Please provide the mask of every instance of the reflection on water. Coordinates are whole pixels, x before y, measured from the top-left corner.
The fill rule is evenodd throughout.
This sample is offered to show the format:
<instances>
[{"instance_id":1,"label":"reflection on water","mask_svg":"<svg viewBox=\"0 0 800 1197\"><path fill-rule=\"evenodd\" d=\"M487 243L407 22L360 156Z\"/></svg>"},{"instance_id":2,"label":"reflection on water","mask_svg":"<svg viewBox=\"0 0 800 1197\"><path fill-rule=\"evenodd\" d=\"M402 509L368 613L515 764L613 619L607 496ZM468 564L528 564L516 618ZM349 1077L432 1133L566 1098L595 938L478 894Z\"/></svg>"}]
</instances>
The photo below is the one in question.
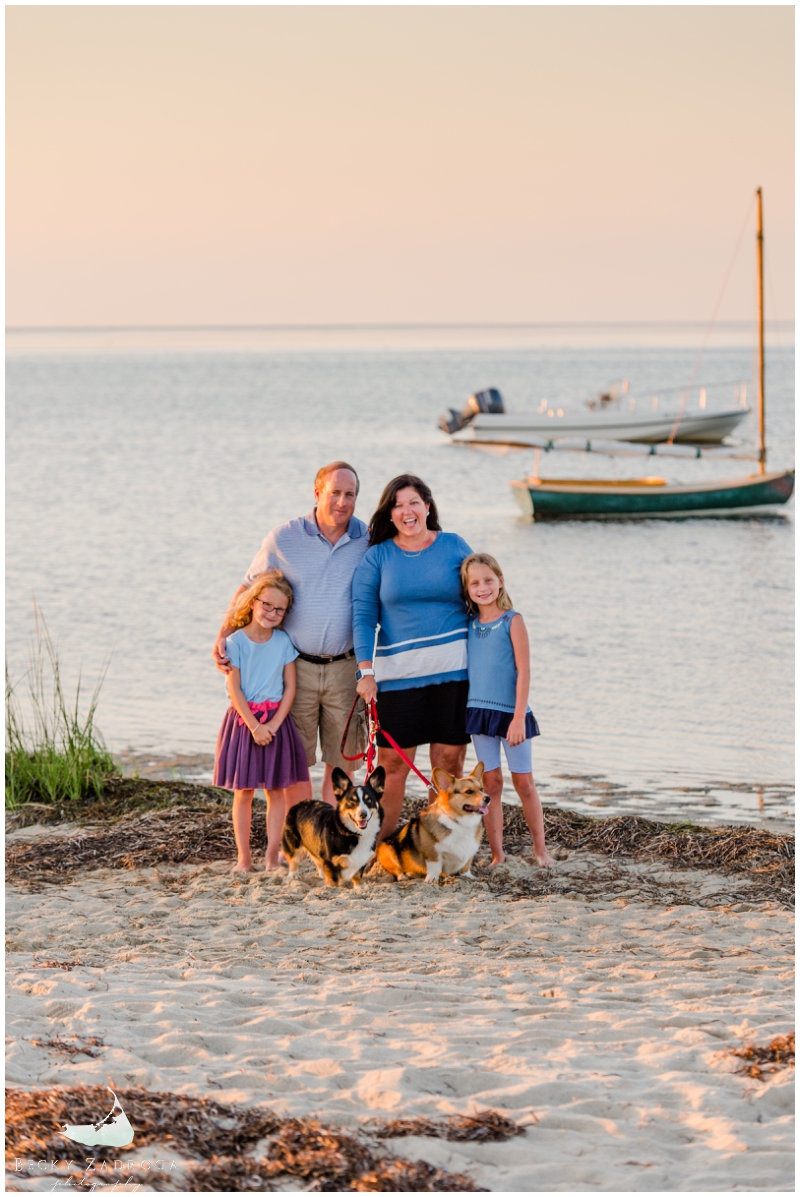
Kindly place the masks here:
<instances>
[{"instance_id":1,"label":"reflection on water","mask_svg":"<svg viewBox=\"0 0 800 1197\"><path fill-rule=\"evenodd\" d=\"M517 515L508 482L530 470L533 455L487 456L450 446L435 425L439 414L479 387L498 385L511 408L534 408L543 395L561 395L576 408L610 380L626 376L639 394L688 382L697 355L695 346L542 347L239 352L87 351L71 340L70 351L21 353L18 334L7 368L8 517L7 654L14 675L24 672L35 591L59 644L68 679L82 666L90 684L112 654L97 719L114 751L210 754L225 704L224 681L210 663L210 647L229 598L268 528L311 508L315 468L335 456L354 461L362 479L361 516L367 518L386 479L410 468L431 483L445 526L499 557L513 598L529 625L532 649L532 705L544 733L535 746L535 772L545 798L599 813L645 807L655 817L690 809L696 818L747 817L786 809L793 768L793 500L784 520L530 524ZM793 465L793 352L785 347L768 355L770 467ZM641 461L549 456L546 474L629 477L643 471ZM709 382L751 375L748 347L707 351L702 371ZM675 480L745 473L743 464L664 460L658 471Z\"/></svg>"}]
</instances>

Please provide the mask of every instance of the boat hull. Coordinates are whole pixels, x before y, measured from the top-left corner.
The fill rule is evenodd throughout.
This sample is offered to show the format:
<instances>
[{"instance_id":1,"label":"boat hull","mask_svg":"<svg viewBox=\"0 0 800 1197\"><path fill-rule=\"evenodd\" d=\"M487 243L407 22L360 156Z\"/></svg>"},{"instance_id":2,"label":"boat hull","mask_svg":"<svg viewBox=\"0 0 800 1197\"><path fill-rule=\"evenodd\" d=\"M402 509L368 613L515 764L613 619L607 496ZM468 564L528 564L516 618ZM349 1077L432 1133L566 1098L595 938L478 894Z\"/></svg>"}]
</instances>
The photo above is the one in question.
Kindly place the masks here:
<instances>
[{"instance_id":1,"label":"boat hull","mask_svg":"<svg viewBox=\"0 0 800 1197\"><path fill-rule=\"evenodd\" d=\"M535 440L571 438L618 440L649 444L662 443L672 437L675 443L712 444L718 443L736 428L749 412L749 408L739 408L707 415L687 414L679 419L677 414L638 418L600 415L578 419L507 413L477 415L466 428L454 434L452 439L459 443L512 443L524 445L527 436Z\"/></svg>"},{"instance_id":2,"label":"boat hull","mask_svg":"<svg viewBox=\"0 0 800 1197\"><path fill-rule=\"evenodd\" d=\"M668 486L657 480L643 480L639 483L608 483L589 481L528 480L512 483L512 489L523 512L535 520L547 519L674 518L769 514L789 500L794 489L794 471L750 476L732 481Z\"/></svg>"}]
</instances>

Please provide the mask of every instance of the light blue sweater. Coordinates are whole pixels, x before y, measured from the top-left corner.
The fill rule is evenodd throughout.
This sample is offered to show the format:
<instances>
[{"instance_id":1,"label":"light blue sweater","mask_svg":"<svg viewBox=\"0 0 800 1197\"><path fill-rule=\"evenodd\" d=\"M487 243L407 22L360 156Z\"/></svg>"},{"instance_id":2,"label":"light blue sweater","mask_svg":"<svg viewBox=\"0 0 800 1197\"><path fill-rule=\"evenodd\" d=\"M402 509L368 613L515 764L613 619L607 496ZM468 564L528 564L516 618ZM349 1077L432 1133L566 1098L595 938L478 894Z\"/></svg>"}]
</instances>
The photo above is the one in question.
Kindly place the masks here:
<instances>
[{"instance_id":1,"label":"light blue sweater","mask_svg":"<svg viewBox=\"0 0 800 1197\"><path fill-rule=\"evenodd\" d=\"M439 532L433 544L418 553L407 553L390 540L369 548L355 572L353 579L353 631L357 661L373 659L379 691L406 689L467 679L467 609L463 598L460 580L461 561L472 552L469 545L457 534ZM379 623L378 649L374 652L375 629Z\"/></svg>"}]
</instances>

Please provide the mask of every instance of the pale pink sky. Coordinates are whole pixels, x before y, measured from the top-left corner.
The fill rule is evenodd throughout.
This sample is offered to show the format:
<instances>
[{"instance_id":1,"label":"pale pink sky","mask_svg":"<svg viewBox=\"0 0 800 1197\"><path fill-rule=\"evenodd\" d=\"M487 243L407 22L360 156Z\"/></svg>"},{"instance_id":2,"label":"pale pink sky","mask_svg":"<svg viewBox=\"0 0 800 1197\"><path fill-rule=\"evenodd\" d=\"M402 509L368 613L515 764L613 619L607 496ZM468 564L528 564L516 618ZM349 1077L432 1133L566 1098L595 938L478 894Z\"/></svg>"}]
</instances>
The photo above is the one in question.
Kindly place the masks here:
<instances>
[{"instance_id":1,"label":"pale pink sky","mask_svg":"<svg viewBox=\"0 0 800 1197\"><path fill-rule=\"evenodd\" d=\"M6 8L7 114L7 325L706 320L711 314L755 187L764 187L771 315L794 316L794 12L792 7L15 7ZM720 316L747 320L753 313L753 228L750 222Z\"/></svg>"}]
</instances>

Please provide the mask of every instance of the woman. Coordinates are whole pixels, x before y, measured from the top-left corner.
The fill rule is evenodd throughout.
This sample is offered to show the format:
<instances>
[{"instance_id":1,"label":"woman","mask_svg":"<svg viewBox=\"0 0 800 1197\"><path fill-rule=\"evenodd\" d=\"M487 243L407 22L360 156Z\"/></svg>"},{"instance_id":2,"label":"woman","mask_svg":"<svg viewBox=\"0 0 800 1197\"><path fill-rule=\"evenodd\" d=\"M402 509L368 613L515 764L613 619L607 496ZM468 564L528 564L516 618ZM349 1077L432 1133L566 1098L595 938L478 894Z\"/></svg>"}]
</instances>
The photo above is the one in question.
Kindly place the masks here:
<instances>
[{"instance_id":1,"label":"woman","mask_svg":"<svg viewBox=\"0 0 800 1197\"><path fill-rule=\"evenodd\" d=\"M378 695L378 720L413 761L417 746L429 742L431 765L460 776L469 739L465 728L467 691L467 612L460 581L460 562L473 551L460 536L442 531L432 493L422 479L406 473L392 480L385 488L369 526L370 546L353 577L354 642L358 664L357 690L367 704ZM396 829L410 767L379 733L379 763L386 769L382 839ZM377 624L381 625L374 662L373 649Z\"/></svg>"}]
</instances>

